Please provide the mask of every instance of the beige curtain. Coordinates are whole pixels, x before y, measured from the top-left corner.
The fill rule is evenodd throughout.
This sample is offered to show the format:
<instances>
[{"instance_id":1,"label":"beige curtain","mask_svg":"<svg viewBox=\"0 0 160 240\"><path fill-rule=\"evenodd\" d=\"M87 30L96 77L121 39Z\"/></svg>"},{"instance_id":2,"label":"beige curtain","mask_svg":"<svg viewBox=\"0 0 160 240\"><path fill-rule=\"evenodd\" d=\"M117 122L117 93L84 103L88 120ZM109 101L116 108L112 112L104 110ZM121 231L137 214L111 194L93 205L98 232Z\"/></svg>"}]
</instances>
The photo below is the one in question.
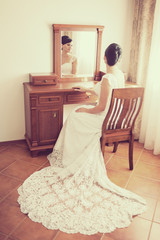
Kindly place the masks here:
<instances>
[{"instance_id":1,"label":"beige curtain","mask_svg":"<svg viewBox=\"0 0 160 240\"><path fill-rule=\"evenodd\" d=\"M156 0L134 0L134 13L132 31L131 49L130 52L130 63L128 76L128 80L132 82L134 82L143 86L145 86L146 76L150 51L150 49L152 34L154 15L155 6Z\"/></svg>"},{"instance_id":2,"label":"beige curtain","mask_svg":"<svg viewBox=\"0 0 160 240\"><path fill-rule=\"evenodd\" d=\"M155 8L156 0L134 0L134 14L133 18L132 35L131 44L130 57L130 61L128 77L128 81L130 81L138 84L145 87L147 73L150 50L152 35ZM142 114L142 109L136 121L134 130L135 138L135 139L139 139L140 130Z\"/></svg>"},{"instance_id":3,"label":"beige curtain","mask_svg":"<svg viewBox=\"0 0 160 240\"><path fill-rule=\"evenodd\" d=\"M160 59L160 0L156 0L156 5L154 17L154 21L152 38L150 54L148 69L147 79L146 83L145 92L144 104L142 117L142 121L140 133L140 142L144 143L144 146L146 149L153 150L153 154L157 154L156 155L160 154L160 113L159 109L160 97L160 63L159 65Z\"/></svg>"}]
</instances>

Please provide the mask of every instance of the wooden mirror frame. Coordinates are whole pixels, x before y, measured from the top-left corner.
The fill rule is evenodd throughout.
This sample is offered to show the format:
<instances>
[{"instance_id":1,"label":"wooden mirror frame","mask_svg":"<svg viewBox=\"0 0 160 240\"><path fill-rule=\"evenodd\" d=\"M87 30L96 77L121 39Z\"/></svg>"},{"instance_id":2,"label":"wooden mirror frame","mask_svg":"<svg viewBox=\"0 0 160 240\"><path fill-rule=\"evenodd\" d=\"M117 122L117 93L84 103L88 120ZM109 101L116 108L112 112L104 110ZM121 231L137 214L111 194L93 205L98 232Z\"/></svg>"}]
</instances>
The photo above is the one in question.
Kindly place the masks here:
<instances>
[{"instance_id":1,"label":"wooden mirror frame","mask_svg":"<svg viewBox=\"0 0 160 240\"><path fill-rule=\"evenodd\" d=\"M54 24L52 25L53 29L53 71L58 77L59 81L67 81L65 80L74 81L83 81L83 79L82 77L64 78L61 77L61 31L96 31L97 33L97 44L96 61L96 65L94 75L94 80L98 81L101 79L100 66L101 47L102 39L102 34L104 27L105 26L93 25L78 25L58 24Z\"/></svg>"}]
</instances>

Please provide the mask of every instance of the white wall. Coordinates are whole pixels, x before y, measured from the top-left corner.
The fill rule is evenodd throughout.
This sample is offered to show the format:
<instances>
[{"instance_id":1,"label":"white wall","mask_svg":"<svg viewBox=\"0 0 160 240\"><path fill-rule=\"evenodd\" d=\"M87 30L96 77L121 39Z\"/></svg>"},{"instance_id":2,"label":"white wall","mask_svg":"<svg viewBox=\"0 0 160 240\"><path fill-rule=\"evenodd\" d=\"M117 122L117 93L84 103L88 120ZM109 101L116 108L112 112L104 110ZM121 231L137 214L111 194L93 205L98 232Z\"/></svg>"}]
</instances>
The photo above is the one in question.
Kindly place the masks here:
<instances>
[{"instance_id":1,"label":"white wall","mask_svg":"<svg viewBox=\"0 0 160 240\"><path fill-rule=\"evenodd\" d=\"M56 23L69 24L83 24L104 25L105 29L103 35L102 51L103 53L108 44L115 42L119 43L123 49L123 59L121 63L121 66L124 71L128 71L129 52L131 37L133 10L133 0L80 0L26 0L0 0L0 141L9 141L13 140L24 139L25 126L24 115L23 82L28 81L28 73L47 72L51 72L53 68L52 51L52 24ZM103 67L103 60L102 62L102 69Z\"/></svg>"}]
</instances>

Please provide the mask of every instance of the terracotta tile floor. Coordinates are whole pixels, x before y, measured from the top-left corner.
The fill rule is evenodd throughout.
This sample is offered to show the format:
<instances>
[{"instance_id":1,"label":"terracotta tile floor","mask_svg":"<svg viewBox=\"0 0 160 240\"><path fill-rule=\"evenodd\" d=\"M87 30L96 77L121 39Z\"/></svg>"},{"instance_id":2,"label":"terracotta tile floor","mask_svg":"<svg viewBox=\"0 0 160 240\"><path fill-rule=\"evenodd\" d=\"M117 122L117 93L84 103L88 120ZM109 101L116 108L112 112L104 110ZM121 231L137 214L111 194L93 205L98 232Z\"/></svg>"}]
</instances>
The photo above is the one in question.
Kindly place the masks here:
<instances>
[{"instance_id":1,"label":"terracotta tile floor","mask_svg":"<svg viewBox=\"0 0 160 240\"><path fill-rule=\"evenodd\" d=\"M122 187L132 191L144 197L147 201L148 208L146 212L139 216L134 218L131 224L128 228L118 229L111 233L105 234L97 234L89 236L80 234L67 234L58 230L49 230L42 226L41 224L32 222L27 216L21 213L17 201L18 196L17 189L26 178L35 171L43 168L49 165L46 157L48 152L41 153L38 157L32 158L24 141L15 141L17 142L5 143L0 143L0 240L80 240L160 240L160 230L160 155L154 156L151 151L145 150L142 144L135 142L134 145L134 170L129 172L128 165L128 143L122 143L120 144L116 153L112 153L112 147L106 147L105 162L108 173L108 177L116 184Z\"/></svg>"}]
</instances>

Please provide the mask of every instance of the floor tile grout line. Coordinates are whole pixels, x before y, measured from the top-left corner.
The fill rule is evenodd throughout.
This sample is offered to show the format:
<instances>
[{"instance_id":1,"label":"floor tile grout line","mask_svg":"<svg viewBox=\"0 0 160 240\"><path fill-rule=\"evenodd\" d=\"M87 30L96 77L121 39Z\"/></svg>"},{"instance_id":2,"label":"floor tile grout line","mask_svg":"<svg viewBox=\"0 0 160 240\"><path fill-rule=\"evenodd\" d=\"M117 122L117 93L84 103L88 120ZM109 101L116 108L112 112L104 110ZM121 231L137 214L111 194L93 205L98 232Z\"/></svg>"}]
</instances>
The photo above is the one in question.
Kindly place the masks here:
<instances>
[{"instance_id":1,"label":"floor tile grout line","mask_svg":"<svg viewBox=\"0 0 160 240\"><path fill-rule=\"evenodd\" d=\"M147 240L149 240L151 235L152 225L153 227L153 222L151 222L150 230L149 231Z\"/></svg>"},{"instance_id":2,"label":"floor tile grout line","mask_svg":"<svg viewBox=\"0 0 160 240\"><path fill-rule=\"evenodd\" d=\"M151 195L148 193L135 192L135 194L137 194L141 196L143 197L141 198L146 198L144 197L151 198L153 200L160 200L160 197L155 196ZM130 190L129 189L129 191L130 191Z\"/></svg>"},{"instance_id":3,"label":"floor tile grout line","mask_svg":"<svg viewBox=\"0 0 160 240\"><path fill-rule=\"evenodd\" d=\"M14 160L13 162L6 167L0 171L0 174L4 171L9 167L14 164L17 160Z\"/></svg>"},{"instance_id":4,"label":"floor tile grout line","mask_svg":"<svg viewBox=\"0 0 160 240\"><path fill-rule=\"evenodd\" d=\"M18 230L18 228L27 218L27 216L24 216L24 218L21 222L20 220L20 223L16 225L16 226L8 235L9 238L16 230L17 228Z\"/></svg>"},{"instance_id":5,"label":"floor tile grout line","mask_svg":"<svg viewBox=\"0 0 160 240\"><path fill-rule=\"evenodd\" d=\"M41 170L42 167L48 162L50 161L48 160L46 160L46 162L39 166L38 170L37 171ZM51 166L50 164L49 166Z\"/></svg>"},{"instance_id":6,"label":"floor tile grout line","mask_svg":"<svg viewBox=\"0 0 160 240\"><path fill-rule=\"evenodd\" d=\"M5 173L0 173L2 175L8 177L12 179L21 181L23 183L30 175L25 179L21 179L14 176L9 175ZM31 174L32 174L32 173L31 172Z\"/></svg>"},{"instance_id":7,"label":"floor tile grout line","mask_svg":"<svg viewBox=\"0 0 160 240\"><path fill-rule=\"evenodd\" d=\"M146 164L146 165L155 166L160 168L160 164L152 163L146 162L142 160L140 160L140 162Z\"/></svg>"},{"instance_id":8,"label":"floor tile grout line","mask_svg":"<svg viewBox=\"0 0 160 240\"><path fill-rule=\"evenodd\" d=\"M36 171L35 169L33 173L32 173L25 179L18 178L14 176L8 174L4 172L8 167L4 169L0 172L1 175L9 177L14 179L17 180L24 182L27 178L35 172L38 171L39 171L40 167L36 165L33 166L37 167ZM10 167L12 165L11 163ZM13 163L14 163L14 162L13 161Z\"/></svg>"},{"instance_id":9,"label":"floor tile grout line","mask_svg":"<svg viewBox=\"0 0 160 240\"><path fill-rule=\"evenodd\" d=\"M23 160L23 158L16 157L16 159L14 161L14 162L13 162L7 166L7 167L0 171L0 173L4 170L5 170L12 165L12 164L18 160L18 161L22 161L30 164L35 166L40 167L41 166L47 162L47 155L46 158L45 163L42 164L42 165L38 165L30 162L28 161ZM9 157L12 157L12 154L10 154ZM20 146L19 148L21 148ZM31 159L32 159L32 158L31 157Z\"/></svg>"},{"instance_id":10,"label":"floor tile grout line","mask_svg":"<svg viewBox=\"0 0 160 240\"><path fill-rule=\"evenodd\" d=\"M58 234L59 235L60 234L60 230L58 228L58 231L52 240L56 240Z\"/></svg>"},{"instance_id":11,"label":"floor tile grout line","mask_svg":"<svg viewBox=\"0 0 160 240\"><path fill-rule=\"evenodd\" d=\"M4 201L5 201L7 197L11 194L13 193L11 192L13 192L21 186L21 183L19 184L13 189L11 189L13 190L9 192L5 197L0 200L0 204Z\"/></svg>"},{"instance_id":12,"label":"floor tile grout line","mask_svg":"<svg viewBox=\"0 0 160 240\"><path fill-rule=\"evenodd\" d=\"M154 221L154 217L156 212L156 208L157 208L158 202L159 200L158 199L154 199L154 200L156 200L155 209L154 209L153 216L152 216L152 219L150 220L140 215L138 217L152 222L152 223L155 222L156 223L156 221ZM160 224L160 222L157 222L158 224ZM153 199L153 198L152 198Z\"/></svg>"},{"instance_id":13,"label":"floor tile grout line","mask_svg":"<svg viewBox=\"0 0 160 240\"><path fill-rule=\"evenodd\" d=\"M31 162L23 160L22 158L19 158L15 159L15 161L13 163L17 161L19 161L27 163L33 166L40 167L38 166L43 166L41 165L35 164ZM9 165L4 169L2 171L7 169L12 163ZM47 162L47 158L46 157L46 161L45 164ZM44 163L43 162L43 164L44 164Z\"/></svg>"},{"instance_id":14,"label":"floor tile grout line","mask_svg":"<svg viewBox=\"0 0 160 240\"><path fill-rule=\"evenodd\" d=\"M105 166L110 162L114 155L114 153L112 153L108 160L105 164ZM104 160L105 162L105 159Z\"/></svg>"},{"instance_id":15,"label":"floor tile grout line","mask_svg":"<svg viewBox=\"0 0 160 240\"><path fill-rule=\"evenodd\" d=\"M24 160L22 159L16 159L19 161L26 162L24 163L29 163L29 164L38 168L39 167L43 165L41 165L35 164ZM45 163L46 163L46 162L45 161Z\"/></svg>"},{"instance_id":16,"label":"floor tile grout line","mask_svg":"<svg viewBox=\"0 0 160 240\"><path fill-rule=\"evenodd\" d=\"M0 234L5 235L3 236L7 238L8 236L8 235L4 233L1 231L0 230Z\"/></svg>"},{"instance_id":17,"label":"floor tile grout line","mask_svg":"<svg viewBox=\"0 0 160 240\"><path fill-rule=\"evenodd\" d=\"M103 233L100 239L101 240L103 240L104 233Z\"/></svg>"},{"instance_id":18,"label":"floor tile grout line","mask_svg":"<svg viewBox=\"0 0 160 240\"><path fill-rule=\"evenodd\" d=\"M4 152L7 148L2 149L1 147L0 152L0 154Z\"/></svg>"},{"instance_id":19,"label":"floor tile grout line","mask_svg":"<svg viewBox=\"0 0 160 240\"><path fill-rule=\"evenodd\" d=\"M156 211L158 205L158 201L160 200L157 199L154 211L152 219L152 222L155 222L154 219Z\"/></svg>"},{"instance_id":20,"label":"floor tile grout line","mask_svg":"<svg viewBox=\"0 0 160 240\"><path fill-rule=\"evenodd\" d=\"M107 168L107 170L113 170L113 171L121 173L126 175L130 175L131 173L131 172L128 168L127 170L127 166L126 169L117 169L112 166L112 167ZM127 172L126 173L126 171L127 171Z\"/></svg>"},{"instance_id":21,"label":"floor tile grout line","mask_svg":"<svg viewBox=\"0 0 160 240\"><path fill-rule=\"evenodd\" d=\"M104 238L106 233L107 235L107 231L105 234L104 232L100 240L103 240L103 236ZM117 240L116 239L112 237L111 239L113 240ZM112 232L111 231L111 233L112 233Z\"/></svg>"},{"instance_id":22,"label":"floor tile grout line","mask_svg":"<svg viewBox=\"0 0 160 240\"><path fill-rule=\"evenodd\" d=\"M160 184L160 178L159 180L157 179L145 176L139 175L136 173L135 172L135 176L148 180L150 180L154 182L159 182Z\"/></svg>"}]
</instances>

